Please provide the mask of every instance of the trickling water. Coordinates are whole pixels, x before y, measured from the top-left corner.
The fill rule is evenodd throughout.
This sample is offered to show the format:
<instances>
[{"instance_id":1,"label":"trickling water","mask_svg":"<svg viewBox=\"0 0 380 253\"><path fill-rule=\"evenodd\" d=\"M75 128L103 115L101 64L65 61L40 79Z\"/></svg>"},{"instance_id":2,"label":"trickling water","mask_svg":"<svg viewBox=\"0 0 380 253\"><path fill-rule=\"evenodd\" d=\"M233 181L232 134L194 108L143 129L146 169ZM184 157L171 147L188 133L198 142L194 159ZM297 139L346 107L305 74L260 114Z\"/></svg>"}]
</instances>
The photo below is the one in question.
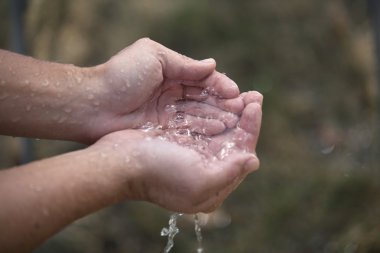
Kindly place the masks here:
<instances>
[{"instance_id":1,"label":"trickling water","mask_svg":"<svg viewBox=\"0 0 380 253\"><path fill-rule=\"evenodd\" d=\"M185 145L192 149L197 151L209 158L209 152L206 147L212 141L211 137L205 136L206 128L200 130L204 134L195 133L192 129L186 128L178 128L179 126L183 126L183 122L186 121L186 115L182 112L178 112L176 106L169 104L165 106L165 112L174 114L168 123L167 131L157 137L160 139L165 140L174 140L176 143ZM170 216L168 227L164 227L161 231L161 236L168 236L166 247L165 245L164 252L167 253L174 247L174 237L179 233L179 229L177 226L177 219L183 214L175 213ZM194 214L194 227L197 243L196 253L204 253L202 233L198 214ZM219 159L221 160L233 152L234 147L236 146L235 139L223 143L221 148L218 153L213 155L213 159ZM147 132L163 129L163 126L155 124L152 122L146 122L144 125L140 126L140 130ZM195 141L188 143L189 137L190 137ZM147 140L151 140L153 138L149 136ZM133 152L131 156L137 156ZM126 162L129 162L129 158L126 158ZM204 95L209 95L206 91Z\"/></svg>"},{"instance_id":2,"label":"trickling water","mask_svg":"<svg viewBox=\"0 0 380 253\"><path fill-rule=\"evenodd\" d=\"M170 225L166 228L165 226L161 231L161 236L167 236L168 238L167 244L164 250L165 253L171 252L170 251L174 245L174 239L175 235L179 233L179 229L177 226L177 218L183 215L180 213L175 213L171 215L168 224Z\"/></svg>"},{"instance_id":3,"label":"trickling water","mask_svg":"<svg viewBox=\"0 0 380 253\"><path fill-rule=\"evenodd\" d=\"M177 226L177 219L183 214L179 213L175 213L171 215L168 223L169 225L168 227L164 227L161 231L161 236L167 236L168 240L166 245L163 252L168 253L173 248L174 244L174 237L179 233L179 229ZM201 228L199 219L198 214L194 214L194 229L197 241L197 248L196 252L199 253L204 253L202 231L201 233Z\"/></svg>"},{"instance_id":4,"label":"trickling water","mask_svg":"<svg viewBox=\"0 0 380 253\"><path fill-rule=\"evenodd\" d=\"M194 217L194 227L195 233L197 240L198 245L197 246L197 253L203 253L204 251L202 243L203 240L199 218L198 214L195 214Z\"/></svg>"}]
</instances>

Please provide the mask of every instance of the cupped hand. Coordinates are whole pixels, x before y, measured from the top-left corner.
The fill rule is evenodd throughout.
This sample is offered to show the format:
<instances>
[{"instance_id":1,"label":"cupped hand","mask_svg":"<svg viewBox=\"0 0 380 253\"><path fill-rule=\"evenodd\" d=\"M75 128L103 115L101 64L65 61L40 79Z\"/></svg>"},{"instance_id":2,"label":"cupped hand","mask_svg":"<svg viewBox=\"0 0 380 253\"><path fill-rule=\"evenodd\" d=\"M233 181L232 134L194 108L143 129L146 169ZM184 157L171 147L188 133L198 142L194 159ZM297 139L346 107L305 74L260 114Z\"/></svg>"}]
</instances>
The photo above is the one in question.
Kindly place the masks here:
<instances>
[{"instance_id":1,"label":"cupped hand","mask_svg":"<svg viewBox=\"0 0 380 253\"><path fill-rule=\"evenodd\" d=\"M104 64L97 66L97 72L101 75L100 82L95 82L91 90L93 94L91 98L94 102L97 112L90 122L90 139L95 140L108 133L124 129L134 129L151 124L165 126L169 119L175 113L181 112L186 122L202 131L203 119L211 120L215 119L215 127L211 134L221 133L227 127L232 126L231 118L237 118L231 114L240 113L244 105L243 101L239 96L239 88L231 79L215 70L215 61L211 59L200 61L194 60L179 54L149 39L141 39L117 54ZM188 99L204 102L183 105L182 100Z\"/></svg>"},{"instance_id":2,"label":"cupped hand","mask_svg":"<svg viewBox=\"0 0 380 253\"><path fill-rule=\"evenodd\" d=\"M249 173L259 168L259 161L255 153L255 149L259 134L261 122L261 110L262 96L256 92L243 93L240 97L244 102L244 108L237 124L232 128L226 129L223 133L212 136L207 136L192 132L188 129L169 128L165 129L155 129L126 130L113 133L102 138L92 147L107 153L114 161L118 161L116 166L120 171L120 175L127 175L124 195L131 199L149 201L172 211L187 213L208 212L215 210Z\"/></svg>"}]
</instances>

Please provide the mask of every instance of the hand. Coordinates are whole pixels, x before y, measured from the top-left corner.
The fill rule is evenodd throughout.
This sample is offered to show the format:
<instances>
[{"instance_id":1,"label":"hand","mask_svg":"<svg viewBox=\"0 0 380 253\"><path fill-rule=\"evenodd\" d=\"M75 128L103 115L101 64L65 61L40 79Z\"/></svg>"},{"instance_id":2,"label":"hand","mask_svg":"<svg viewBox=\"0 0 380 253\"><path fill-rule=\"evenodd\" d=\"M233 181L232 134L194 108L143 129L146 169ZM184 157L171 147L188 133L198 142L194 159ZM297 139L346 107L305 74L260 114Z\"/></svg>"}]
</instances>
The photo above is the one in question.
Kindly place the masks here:
<instances>
[{"instance_id":1,"label":"hand","mask_svg":"<svg viewBox=\"0 0 380 253\"><path fill-rule=\"evenodd\" d=\"M240 97L244 102L244 108L238 123L234 128L228 129L219 135L209 137L186 131L174 129L126 130L113 133L104 137L91 147L116 163L121 177L127 175L124 195L130 199L141 200L146 200L173 211L186 213L209 212L217 208L230 193L236 188L246 175L259 168L259 161L254 152L258 138L261 122L261 110L262 96L256 92L243 93Z\"/></svg>"},{"instance_id":2,"label":"hand","mask_svg":"<svg viewBox=\"0 0 380 253\"><path fill-rule=\"evenodd\" d=\"M204 124L204 114L210 120L217 119L214 123L215 128L206 134L217 134L234 125L231 121L233 117L236 123L237 118L225 112L240 113L243 107L243 102L239 96L239 90L236 84L226 76L215 71L215 61L211 59L204 61L193 60L168 49L161 45L148 39L141 39L116 55L104 64L96 67L101 82L94 82L92 90L94 94L93 100L98 110L95 117L90 122L90 139L95 140L104 135L111 132L124 129L133 129L152 124L167 127L168 118L173 117L173 113L182 112L186 122L193 125L201 131ZM204 103L188 103L183 107L182 99L190 99Z\"/></svg>"}]
</instances>

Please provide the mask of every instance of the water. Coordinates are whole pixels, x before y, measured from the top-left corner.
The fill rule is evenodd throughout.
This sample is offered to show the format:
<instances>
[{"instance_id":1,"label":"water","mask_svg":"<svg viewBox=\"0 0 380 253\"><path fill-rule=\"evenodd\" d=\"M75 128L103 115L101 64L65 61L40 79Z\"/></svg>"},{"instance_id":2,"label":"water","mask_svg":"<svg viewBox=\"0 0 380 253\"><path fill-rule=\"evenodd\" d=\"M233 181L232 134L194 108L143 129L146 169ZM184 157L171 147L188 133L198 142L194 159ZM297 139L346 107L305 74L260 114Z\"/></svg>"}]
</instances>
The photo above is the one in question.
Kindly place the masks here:
<instances>
[{"instance_id":1,"label":"water","mask_svg":"<svg viewBox=\"0 0 380 253\"><path fill-rule=\"evenodd\" d=\"M164 251L166 253L170 252L170 251L174 245L174 237L179 233L179 229L177 226L177 218L183 215L179 213L175 213L171 215L168 224L170 225L166 228L165 226L161 231L161 236L167 236L168 238L168 240L165 248Z\"/></svg>"},{"instance_id":2,"label":"water","mask_svg":"<svg viewBox=\"0 0 380 253\"><path fill-rule=\"evenodd\" d=\"M195 214L194 217L194 228L197 241L198 245L197 246L197 253L203 253L204 251L202 243L203 240L199 218L198 214Z\"/></svg>"},{"instance_id":3,"label":"water","mask_svg":"<svg viewBox=\"0 0 380 253\"><path fill-rule=\"evenodd\" d=\"M208 89L204 89L201 93L200 96L203 98L207 98L209 94L209 93Z\"/></svg>"},{"instance_id":4,"label":"water","mask_svg":"<svg viewBox=\"0 0 380 253\"><path fill-rule=\"evenodd\" d=\"M172 116L169 120L167 128L168 131L163 132L158 138L163 140L176 142L197 151L202 155L209 158L207 148L208 144L211 140L210 137L195 132L188 128L178 128L185 120L186 122L185 114L178 112L175 105L169 104L165 106L165 111L170 114L172 114ZM169 217L168 227L164 227L161 231L161 236L168 236L166 247L165 245L164 252L167 253L174 247L174 238L180 231L177 225L177 220L183 214L175 213ZM214 155L213 159L218 159L222 160L232 153L234 148L236 147L236 138L223 143L219 152ZM194 221L194 230L197 242L196 253L204 253L202 233L200 223L199 217L196 213L193 217ZM140 126L140 130L147 132L163 129L163 126L150 122L146 122L144 125ZM188 137L192 137L194 141L189 144L188 141ZM130 158L126 158L126 162L128 162ZM148 140L152 140L150 136ZM136 155L132 153L132 157ZM207 93L203 94L207 96ZM205 130L201 131L205 133Z\"/></svg>"},{"instance_id":5,"label":"water","mask_svg":"<svg viewBox=\"0 0 380 253\"><path fill-rule=\"evenodd\" d=\"M163 252L168 253L173 248L174 244L174 237L179 233L179 229L177 226L177 219L183 214L179 213L175 213L171 215L168 223L169 225L168 227L164 227L161 231L161 236L167 236L168 240L166 245ZM194 229L197 241L197 247L196 252L199 253L204 253L203 244L203 240L200 223L199 219L198 214L194 214Z\"/></svg>"},{"instance_id":6,"label":"water","mask_svg":"<svg viewBox=\"0 0 380 253\"><path fill-rule=\"evenodd\" d=\"M232 149L235 145L235 143L230 141L228 141L223 143L223 147L222 148L217 155L218 158L222 160L230 154Z\"/></svg>"}]
</instances>

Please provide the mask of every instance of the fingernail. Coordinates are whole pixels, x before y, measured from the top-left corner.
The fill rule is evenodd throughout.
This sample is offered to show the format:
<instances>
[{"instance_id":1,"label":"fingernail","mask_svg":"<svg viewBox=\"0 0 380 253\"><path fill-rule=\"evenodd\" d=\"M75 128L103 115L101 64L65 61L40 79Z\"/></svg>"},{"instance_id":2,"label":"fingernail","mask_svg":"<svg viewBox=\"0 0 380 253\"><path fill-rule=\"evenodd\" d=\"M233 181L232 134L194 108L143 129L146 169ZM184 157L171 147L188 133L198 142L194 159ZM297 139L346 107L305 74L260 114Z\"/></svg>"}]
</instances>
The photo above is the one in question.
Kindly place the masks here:
<instances>
[{"instance_id":1,"label":"fingernail","mask_svg":"<svg viewBox=\"0 0 380 253\"><path fill-rule=\"evenodd\" d=\"M216 61L212 58L208 58L208 59L201 60L202 63L205 63L210 64L215 62Z\"/></svg>"}]
</instances>

